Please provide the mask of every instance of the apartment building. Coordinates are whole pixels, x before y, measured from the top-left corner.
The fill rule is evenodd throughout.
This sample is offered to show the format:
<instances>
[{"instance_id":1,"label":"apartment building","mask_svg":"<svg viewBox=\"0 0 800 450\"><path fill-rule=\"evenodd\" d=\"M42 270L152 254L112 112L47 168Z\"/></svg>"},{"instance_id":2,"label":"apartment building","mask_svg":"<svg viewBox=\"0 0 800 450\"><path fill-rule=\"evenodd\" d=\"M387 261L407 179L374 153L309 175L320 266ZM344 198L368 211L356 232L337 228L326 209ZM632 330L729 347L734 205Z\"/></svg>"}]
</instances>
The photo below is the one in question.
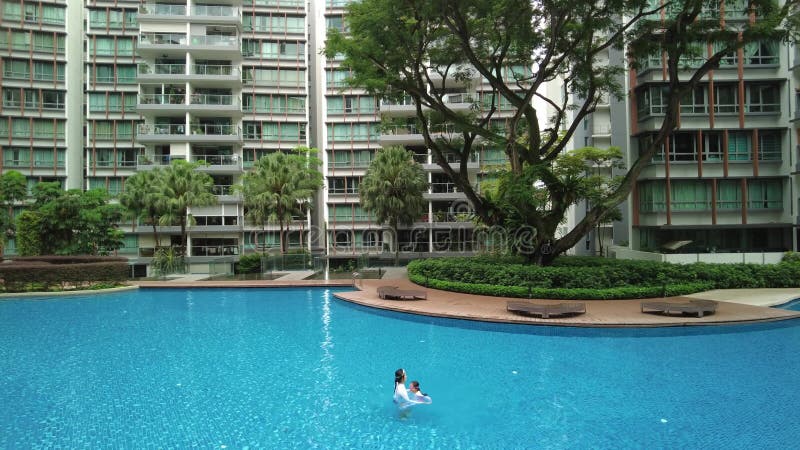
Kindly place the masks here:
<instances>
[{"instance_id":1,"label":"apartment building","mask_svg":"<svg viewBox=\"0 0 800 450\"><path fill-rule=\"evenodd\" d=\"M604 225L586 236L584 244L575 247L577 254L599 254L601 238L605 249L621 257L658 259L675 262L747 262L758 263L779 261L783 252L797 248L798 205L796 146L798 139L795 114L800 96L791 94L796 88L795 62L790 56L797 54L794 46L779 42L757 42L722 60L720 68L707 74L698 87L681 101L679 126L641 174L628 200L620 206L623 220ZM602 102L574 136L573 147L613 145L622 148L625 164L630 167L658 131L666 109L667 76L665 55L654 54L620 81L628 94L625 98ZM746 2L731 0L703 13L733 26L755 19L746 9ZM600 55L599 64L626 65L622 51L612 49ZM699 67L705 58L683 62L688 69L680 75L689 77L691 68ZM581 219L589 205L578 205L571 222ZM702 45L702 52L711 55L715 48ZM662 2L654 0L650 4L657 7Z\"/></svg>"},{"instance_id":2,"label":"apartment building","mask_svg":"<svg viewBox=\"0 0 800 450\"><path fill-rule=\"evenodd\" d=\"M359 204L358 186L377 150L387 145L401 145L413 152L428 176L427 212L397 236L405 257L470 253L476 250L470 204L435 163L418 129L410 100L386 101L346 86L341 59L321 56L328 28L345 31L345 0L108 0L10 0L0 6L0 81L3 97L0 106L0 169L22 171L31 187L41 181L60 181L65 188L105 188L115 195L123 190L126 179L139 171L152 170L177 159L206 162L200 169L213 177L218 204L191 210L197 223L190 228L188 249L193 271L209 271L216 262L233 262L240 254L278 246L277 226L261 227L246 221L241 197L232 189L259 157L304 145L319 148L325 182L312 213L290 224L289 245L343 259L382 254L395 242ZM637 251L704 253L782 251L797 248L798 198L797 160L800 60L794 49L778 43L758 43L725 60L681 106L681 126L642 174L630 200L623 205L623 221L603 225L575 249L579 253L597 253L600 242ZM574 137L575 146L619 146L630 163L657 129L664 111L663 88L666 78L661 57L657 54L624 80L629 97L603 101ZM492 96L488 85L477 76L449 84L442 93L452 109L498 106L494 125L503 128L513 109ZM156 248L149 224L126 224L125 244L120 253L145 266ZM480 150L466 166L476 187L506 161L502 149L479 144ZM599 63L624 65L624 53L610 48ZM743 8L728 7L724 12L726 21L748 20ZM161 226L159 234L178 240L178 227ZM567 226L575 222L589 205L579 205ZM435 132L445 137L452 131L442 124ZM5 250L14 253L13 239Z\"/></svg>"},{"instance_id":3,"label":"apartment building","mask_svg":"<svg viewBox=\"0 0 800 450\"><path fill-rule=\"evenodd\" d=\"M630 200L630 248L634 250L685 254L684 260L767 262L778 259L781 253L796 248L797 202L795 148L797 136L793 131L792 101L797 101L791 93L796 88L789 48L784 43L763 41L748 44L736 54L725 58L719 68L709 73L698 87L683 99L680 108L679 129L673 133L640 176ZM628 160L632 161L658 130L666 107L664 92L667 77L663 55L652 55L629 79L629 118L630 136ZM727 2L724 9L707 12L731 25L753 19L742 2ZM691 67L698 67L702 60L685 62ZM701 258L697 254L716 254ZM702 48L710 54L714 48ZM683 257L675 256L671 260L679 261Z\"/></svg>"}]
</instances>

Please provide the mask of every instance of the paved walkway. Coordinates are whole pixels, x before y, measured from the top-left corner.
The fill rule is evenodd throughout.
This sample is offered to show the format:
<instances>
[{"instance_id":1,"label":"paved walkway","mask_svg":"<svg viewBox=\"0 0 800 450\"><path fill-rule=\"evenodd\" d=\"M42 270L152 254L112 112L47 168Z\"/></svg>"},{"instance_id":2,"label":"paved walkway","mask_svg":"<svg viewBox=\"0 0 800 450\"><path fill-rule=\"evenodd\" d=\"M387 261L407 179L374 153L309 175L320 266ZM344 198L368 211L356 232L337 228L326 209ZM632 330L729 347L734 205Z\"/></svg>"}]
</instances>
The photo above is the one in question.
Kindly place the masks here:
<instances>
[{"instance_id":1,"label":"paved walkway","mask_svg":"<svg viewBox=\"0 0 800 450\"><path fill-rule=\"evenodd\" d=\"M687 301L693 298L709 299L719 301L716 313L701 318L678 315L667 316L640 312L640 300L586 300L586 314L570 317L559 317L547 319L517 315L506 311L507 298L473 295L423 288L408 281L404 268L388 268L383 278L379 280L357 280L357 290L334 294L340 299L366 306L395 311L433 316L497 322L528 324L591 327L645 327L703 325L770 321L800 318L800 312L766 307L781 304L800 297L800 289L761 289L715 290L683 297L675 297L663 299L667 301ZM296 276L276 280L232 281L198 281L191 277L168 281L144 281L134 283L143 287L254 287L321 286L352 286L352 280L298 280ZM404 301L379 299L376 288L387 285L403 288L424 289L427 293L427 300ZM557 303L559 300L530 300L537 303Z\"/></svg>"}]
</instances>

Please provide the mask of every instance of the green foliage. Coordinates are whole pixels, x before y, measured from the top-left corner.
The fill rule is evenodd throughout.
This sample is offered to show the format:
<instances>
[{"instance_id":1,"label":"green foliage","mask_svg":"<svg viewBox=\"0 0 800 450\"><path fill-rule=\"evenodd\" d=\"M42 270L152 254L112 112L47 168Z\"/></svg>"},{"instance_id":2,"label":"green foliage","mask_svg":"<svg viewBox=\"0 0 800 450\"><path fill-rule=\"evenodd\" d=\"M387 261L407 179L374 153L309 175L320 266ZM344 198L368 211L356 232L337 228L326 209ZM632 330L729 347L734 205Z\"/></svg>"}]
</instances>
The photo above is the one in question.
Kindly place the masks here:
<instances>
[{"instance_id":1,"label":"green foliage","mask_svg":"<svg viewBox=\"0 0 800 450\"><path fill-rule=\"evenodd\" d=\"M790 251L783 254L782 261L784 263L792 264L796 264L800 263L800 253L798 252L797 252Z\"/></svg>"},{"instance_id":2,"label":"green foliage","mask_svg":"<svg viewBox=\"0 0 800 450\"><path fill-rule=\"evenodd\" d=\"M520 264L513 259L505 258L478 257L474 258L443 258L412 261L408 267L409 277L416 283L460 292L517 297L527 297L529 290L536 298L568 298L583 299L628 298L661 296L663 290L669 295L681 295L711 289L785 287L800 287L800 265L785 263L772 265L734 264L696 264L682 265L645 261L620 260L586 257L560 257L549 267ZM489 294L497 291L504 294Z\"/></svg>"},{"instance_id":3,"label":"green foliage","mask_svg":"<svg viewBox=\"0 0 800 450\"><path fill-rule=\"evenodd\" d=\"M42 243L40 234L41 226L41 215L35 211L25 210L20 213L16 219L16 245L17 253L22 256L37 255L42 254Z\"/></svg>"},{"instance_id":4,"label":"green foliage","mask_svg":"<svg viewBox=\"0 0 800 450\"><path fill-rule=\"evenodd\" d=\"M579 1L565 2L532 2L525 0L398 1L394 0L360 0L347 6L347 33L331 31L324 50L328 57L340 56L342 67L349 70L348 84L389 99L411 98L416 105L416 122L435 159L473 206L476 214L485 225L515 229L523 227L535 230L531 260L546 265L557 255L571 248L598 224L615 219L617 206L628 197L638 176L677 125L680 99L726 56L758 40L794 40L800 24L800 15L792 15L799 0L786 0L780 8L774 0L747 1L757 20L733 20L720 22L716 1L674 0L661 4L646 0ZM626 67L613 64L597 65L598 56L608 48L625 48L631 61L638 63L654 55L666 55L666 110L660 132L629 167L626 176L614 179L594 170L581 173L601 149L583 149L565 157L564 151L585 118L594 111L598 103L612 97L622 98ZM478 149L478 142L503 149L508 160L493 189L477 189L468 177L465 164ZM479 78L490 86L467 112L450 106L443 86L468 85L467 81ZM555 231L571 206L585 199L591 206L585 217L561 238L555 239ZM543 84L559 79L568 94L543 99L549 113L532 101L535 96L547 95ZM502 129L492 120L501 109L518 111ZM436 132L439 124L447 124L450 132L446 138ZM547 126L540 127L542 114L549 114ZM689 67L687 62L699 58L700 66Z\"/></svg>"},{"instance_id":5,"label":"green foliage","mask_svg":"<svg viewBox=\"0 0 800 450\"><path fill-rule=\"evenodd\" d=\"M78 256L62 257L50 257L14 258L13 263L0 265L0 277L3 281L3 286L6 292L41 291L47 291L57 286L62 290L69 287L78 288L92 285L98 282L114 285L118 285L128 279L131 270L126 259L114 257L82 257Z\"/></svg>"},{"instance_id":6,"label":"green foliage","mask_svg":"<svg viewBox=\"0 0 800 450\"><path fill-rule=\"evenodd\" d=\"M262 254L257 253L241 255L237 267L237 273L261 273L261 264Z\"/></svg>"},{"instance_id":7,"label":"green foliage","mask_svg":"<svg viewBox=\"0 0 800 450\"><path fill-rule=\"evenodd\" d=\"M175 224L180 225L181 241L181 251L185 252L187 240L187 226L192 224L193 219L188 213L189 208L193 207L213 205L217 203L217 199L213 192L214 185L213 178L206 173L197 170L200 164L178 159L172 161L170 166L164 169L156 176L157 184L150 188L158 193L159 224L167 226Z\"/></svg>"},{"instance_id":8,"label":"green foliage","mask_svg":"<svg viewBox=\"0 0 800 450\"><path fill-rule=\"evenodd\" d=\"M27 193L27 183L24 175L19 172L11 170L0 176L0 256L2 255L7 236L14 232L14 223L10 216L10 209L12 205L24 199Z\"/></svg>"},{"instance_id":9,"label":"green foliage","mask_svg":"<svg viewBox=\"0 0 800 450\"><path fill-rule=\"evenodd\" d=\"M119 202L126 210L126 215L135 221L140 220L149 221L152 225L156 247L160 246L157 228L160 215L165 213L166 204L159 185L162 172L158 169L153 170L141 171L130 177L125 181L124 190L119 196Z\"/></svg>"},{"instance_id":10,"label":"green foliage","mask_svg":"<svg viewBox=\"0 0 800 450\"><path fill-rule=\"evenodd\" d=\"M186 273L186 264L184 255L179 250L172 247L167 248L161 248L157 249L151 262L151 268L154 276L163 276L176 273Z\"/></svg>"},{"instance_id":11,"label":"green foliage","mask_svg":"<svg viewBox=\"0 0 800 450\"><path fill-rule=\"evenodd\" d=\"M247 220L264 227L267 223L277 223L280 228L280 245L282 254L286 252L285 229L295 216L303 216L312 206L311 200L315 192L323 185L322 176L318 169L320 162L315 156L317 150L299 146L290 153L274 152L262 157L255 163L253 170L244 175L241 190L243 194Z\"/></svg>"},{"instance_id":12,"label":"green foliage","mask_svg":"<svg viewBox=\"0 0 800 450\"><path fill-rule=\"evenodd\" d=\"M413 156L410 152L401 147L387 147L377 152L359 186L359 191L362 207L367 211L374 215L377 223L389 225L394 233L395 239L395 266L399 260L399 246L397 240L397 230L400 225L411 225L414 221L419 219L426 209L423 193L427 191L428 187L424 170L420 164L414 161Z\"/></svg>"},{"instance_id":13,"label":"green foliage","mask_svg":"<svg viewBox=\"0 0 800 450\"><path fill-rule=\"evenodd\" d=\"M122 206L109 203L108 193L103 189L94 189L87 191L73 190L63 191L58 183L38 183L34 189L35 203L17 218L17 230L18 252L22 255L49 255L60 254L75 255L79 254L96 255L106 254L121 247L124 234L117 227L123 212Z\"/></svg>"}]
</instances>

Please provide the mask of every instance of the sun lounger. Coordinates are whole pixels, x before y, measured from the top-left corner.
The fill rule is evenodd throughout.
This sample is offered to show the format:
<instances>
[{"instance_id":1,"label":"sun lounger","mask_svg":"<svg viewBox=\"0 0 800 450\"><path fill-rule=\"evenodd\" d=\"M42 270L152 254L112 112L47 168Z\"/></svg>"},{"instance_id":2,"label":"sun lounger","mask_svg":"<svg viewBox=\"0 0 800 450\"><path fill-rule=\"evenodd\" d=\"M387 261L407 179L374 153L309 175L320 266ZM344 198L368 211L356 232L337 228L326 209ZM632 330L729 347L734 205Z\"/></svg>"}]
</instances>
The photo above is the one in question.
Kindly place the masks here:
<instances>
[{"instance_id":1,"label":"sun lounger","mask_svg":"<svg viewBox=\"0 0 800 450\"><path fill-rule=\"evenodd\" d=\"M577 302L569 303L547 304L540 304L529 302L511 301L507 303L507 311L518 313L533 315L538 315L546 319L553 315L577 314L581 314L585 313L585 303Z\"/></svg>"},{"instance_id":2,"label":"sun lounger","mask_svg":"<svg viewBox=\"0 0 800 450\"><path fill-rule=\"evenodd\" d=\"M378 294L381 299L402 300L416 300L427 299L427 292L422 290L402 289L391 286L383 286L378 288Z\"/></svg>"},{"instance_id":3,"label":"sun lounger","mask_svg":"<svg viewBox=\"0 0 800 450\"><path fill-rule=\"evenodd\" d=\"M666 314L678 313L683 314L697 314L698 317L703 317L705 313L715 313L718 304L716 301L708 300L691 300L688 302L676 302L650 301L641 303L641 313L654 312Z\"/></svg>"}]
</instances>

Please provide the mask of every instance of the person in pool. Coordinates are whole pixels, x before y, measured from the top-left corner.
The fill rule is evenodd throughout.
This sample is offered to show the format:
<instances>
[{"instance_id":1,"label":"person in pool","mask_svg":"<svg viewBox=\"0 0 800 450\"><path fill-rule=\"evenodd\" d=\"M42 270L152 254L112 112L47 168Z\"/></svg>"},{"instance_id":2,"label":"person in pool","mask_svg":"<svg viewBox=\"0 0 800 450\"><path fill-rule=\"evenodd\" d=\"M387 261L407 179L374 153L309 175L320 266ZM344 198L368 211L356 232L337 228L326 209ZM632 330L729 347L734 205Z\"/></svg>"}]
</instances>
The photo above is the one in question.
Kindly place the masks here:
<instances>
[{"instance_id":1,"label":"person in pool","mask_svg":"<svg viewBox=\"0 0 800 450\"><path fill-rule=\"evenodd\" d=\"M419 385L418 381L414 380L409 383L409 387L408 389L412 394L408 396L415 400L426 403L430 403L430 398L427 394L420 391Z\"/></svg>"},{"instance_id":2,"label":"person in pool","mask_svg":"<svg viewBox=\"0 0 800 450\"><path fill-rule=\"evenodd\" d=\"M416 399L416 394L413 399L409 395L405 385L406 379L406 374L405 370L401 368L396 370L395 375L395 384L393 400L402 411L415 404L425 403L424 402Z\"/></svg>"}]
</instances>

